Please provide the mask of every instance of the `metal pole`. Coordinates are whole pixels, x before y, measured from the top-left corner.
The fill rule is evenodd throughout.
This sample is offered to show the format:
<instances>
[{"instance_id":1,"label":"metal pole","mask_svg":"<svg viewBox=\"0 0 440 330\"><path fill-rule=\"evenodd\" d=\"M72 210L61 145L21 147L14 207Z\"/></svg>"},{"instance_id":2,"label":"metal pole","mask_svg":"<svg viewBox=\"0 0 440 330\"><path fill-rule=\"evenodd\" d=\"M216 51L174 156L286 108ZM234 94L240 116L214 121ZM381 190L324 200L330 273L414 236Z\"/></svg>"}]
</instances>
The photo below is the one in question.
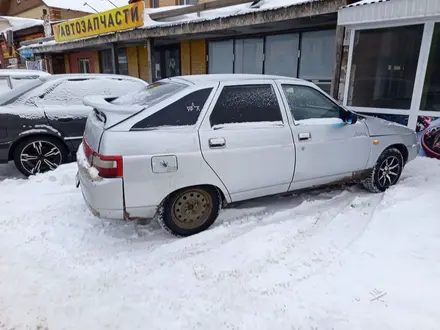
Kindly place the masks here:
<instances>
[{"instance_id":1,"label":"metal pole","mask_svg":"<svg viewBox=\"0 0 440 330\"><path fill-rule=\"evenodd\" d=\"M112 43L111 51L112 53L112 63L113 73L115 74L119 74L119 67L118 54L117 45L116 43Z\"/></svg>"},{"instance_id":2,"label":"metal pole","mask_svg":"<svg viewBox=\"0 0 440 330\"><path fill-rule=\"evenodd\" d=\"M147 38L146 42L147 46L148 62L148 78L147 82L151 84L153 81L153 72L152 53L152 45L151 38Z\"/></svg>"}]
</instances>

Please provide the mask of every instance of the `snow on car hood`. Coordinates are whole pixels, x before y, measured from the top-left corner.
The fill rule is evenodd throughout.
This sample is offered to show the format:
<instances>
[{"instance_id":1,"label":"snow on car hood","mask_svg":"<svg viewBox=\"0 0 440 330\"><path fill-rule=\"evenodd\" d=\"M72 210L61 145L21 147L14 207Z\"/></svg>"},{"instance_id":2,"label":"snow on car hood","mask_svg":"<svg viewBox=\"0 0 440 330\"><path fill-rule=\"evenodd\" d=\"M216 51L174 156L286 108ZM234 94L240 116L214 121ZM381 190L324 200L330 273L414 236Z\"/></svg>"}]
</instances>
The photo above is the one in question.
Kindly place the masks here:
<instances>
[{"instance_id":1,"label":"snow on car hood","mask_svg":"<svg viewBox=\"0 0 440 330\"><path fill-rule=\"evenodd\" d=\"M365 123L370 133L370 136L399 135L406 134L414 134L414 131L403 125L374 117L362 115L360 115Z\"/></svg>"}]
</instances>

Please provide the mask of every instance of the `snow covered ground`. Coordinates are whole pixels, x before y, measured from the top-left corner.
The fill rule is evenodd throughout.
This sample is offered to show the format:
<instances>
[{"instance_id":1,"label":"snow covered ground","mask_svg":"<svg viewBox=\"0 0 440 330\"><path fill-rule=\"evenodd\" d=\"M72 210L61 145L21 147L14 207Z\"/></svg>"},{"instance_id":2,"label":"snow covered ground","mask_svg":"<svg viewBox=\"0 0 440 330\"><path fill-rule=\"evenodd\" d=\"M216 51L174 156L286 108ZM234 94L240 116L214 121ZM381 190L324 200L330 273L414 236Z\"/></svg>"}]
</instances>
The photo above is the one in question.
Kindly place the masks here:
<instances>
[{"instance_id":1,"label":"snow covered ground","mask_svg":"<svg viewBox=\"0 0 440 330\"><path fill-rule=\"evenodd\" d=\"M75 164L63 166L56 171L25 180L15 178L20 176L9 165L0 167L0 262L0 329L50 329L94 329L204 329L369 329L438 329L440 324L440 161L418 158L406 168L400 183L384 194L371 195L356 187L307 193L292 197L272 197L244 203L223 211L221 218L211 229L199 235L183 239L171 238L154 224L142 227L131 223L97 220L86 209L79 190L74 188Z\"/></svg>"}]
</instances>

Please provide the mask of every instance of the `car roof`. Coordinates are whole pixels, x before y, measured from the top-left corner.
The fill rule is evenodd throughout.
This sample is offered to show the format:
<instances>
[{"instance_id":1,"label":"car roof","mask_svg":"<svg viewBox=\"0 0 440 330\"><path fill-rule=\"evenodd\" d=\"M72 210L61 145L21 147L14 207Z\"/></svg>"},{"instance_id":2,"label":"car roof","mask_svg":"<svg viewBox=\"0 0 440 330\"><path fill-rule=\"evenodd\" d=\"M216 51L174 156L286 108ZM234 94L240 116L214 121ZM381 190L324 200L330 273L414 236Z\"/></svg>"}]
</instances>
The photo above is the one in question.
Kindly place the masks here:
<instances>
[{"instance_id":1,"label":"car roof","mask_svg":"<svg viewBox=\"0 0 440 330\"><path fill-rule=\"evenodd\" d=\"M195 84L202 84L208 82L218 82L235 80L239 81L248 80L278 80L282 79L290 80L298 82L304 82L304 80L296 78L273 75L253 74L205 74L203 75L193 75L181 76L170 78L170 80L178 80L182 79L188 82Z\"/></svg>"},{"instance_id":2,"label":"car roof","mask_svg":"<svg viewBox=\"0 0 440 330\"><path fill-rule=\"evenodd\" d=\"M50 76L50 74L44 71L37 70L17 69L0 69L0 76L11 76L18 77L37 76Z\"/></svg>"},{"instance_id":3,"label":"car roof","mask_svg":"<svg viewBox=\"0 0 440 330\"><path fill-rule=\"evenodd\" d=\"M143 81L140 79L135 77L123 75L111 74L91 74L80 73L76 74L59 74L41 77L39 78L43 81L47 81L59 79L84 79L99 78L116 79L120 79L138 81Z\"/></svg>"}]
</instances>

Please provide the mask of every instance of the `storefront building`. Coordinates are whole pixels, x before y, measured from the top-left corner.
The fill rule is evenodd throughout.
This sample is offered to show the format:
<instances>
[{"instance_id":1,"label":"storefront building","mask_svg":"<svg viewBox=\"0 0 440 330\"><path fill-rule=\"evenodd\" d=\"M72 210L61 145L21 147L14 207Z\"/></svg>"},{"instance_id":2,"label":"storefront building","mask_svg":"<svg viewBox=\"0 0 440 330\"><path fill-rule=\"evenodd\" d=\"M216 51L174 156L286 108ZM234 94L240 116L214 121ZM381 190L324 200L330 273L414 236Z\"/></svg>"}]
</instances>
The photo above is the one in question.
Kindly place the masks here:
<instances>
[{"instance_id":1,"label":"storefront building","mask_svg":"<svg viewBox=\"0 0 440 330\"><path fill-rule=\"evenodd\" d=\"M219 0L209 4L218 6L224 3L217 18L214 8L205 13L205 5L197 5L190 7L173 7L167 11L147 8L145 17L149 17L146 25L127 31L119 30L111 34L104 30L100 35L92 36L79 34L61 43L36 45L34 52L57 58L63 54L65 72L94 72L127 74L151 81L179 75L217 73L243 73L276 74L306 79L314 82L326 91L330 91L335 71L335 59L337 40L337 12L340 7L347 4L350 0L299 1L287 6L270 7L270 2L261 1L262 5L249 3L241 0L243 13L238 16L237 9L226 7L231 5L231 0L225 1ZM88 22L89 17L79 19ZM201 18L205 16L210 19L205 21ZM231 15L224 14L230 9ZM182 22L183 15L187 21Z\"/></svg>"},{"instance_id":2,"label":"storefront building","mask_svg":"<svg viewBox=\"0 0 440 330\"><path fill-rule=\"evenodd\" d=\"M349 28L349 48L345 82L343 88L343 101L347 108L397 122L417 130L423 148L422 153L440 158L440 16L440 0L365 0L358 4L345 7L339 11L338 24Z\"/></svg>"}]
</instances>

